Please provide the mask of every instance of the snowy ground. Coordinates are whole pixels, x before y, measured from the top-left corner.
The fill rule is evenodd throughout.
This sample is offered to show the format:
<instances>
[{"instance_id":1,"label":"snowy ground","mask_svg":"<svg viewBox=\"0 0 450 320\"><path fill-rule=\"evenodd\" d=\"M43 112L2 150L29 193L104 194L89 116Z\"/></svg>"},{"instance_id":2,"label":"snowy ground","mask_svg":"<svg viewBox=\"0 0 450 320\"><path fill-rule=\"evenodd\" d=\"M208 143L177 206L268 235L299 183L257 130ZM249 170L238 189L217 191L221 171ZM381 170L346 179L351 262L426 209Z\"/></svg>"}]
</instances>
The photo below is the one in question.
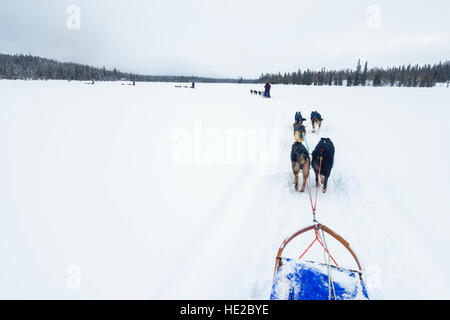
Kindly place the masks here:
<instances>
[{"instance_id":1,"label":"snowy ground","mask_svg":"<svg viewBox=\"0 0 450 320\"><path fill-rule=\"evenodd\" d=\"M317 215L319 220L336 231L349 241L365 267L369 293L373 299L450 299L450 280L448 276L450 233L449 162L447 121L450 117L449 88L371 88L273 86L271 100L248 94L255 85L198 84L195 90L179 88L167 83L139 83L134 87L117 82L88 85L81 82L51 81L0 81L0 298L44 298L269 299L275 255L282 240L298 229L312 223L311 209L307 193L293 192L289 154L293 140L292 125L295 111L301 110L306 118L316 108L325 117L320 134L312 134L308 124L307 142L312 149L321 137L331 137L336 147L335 163L326 194L319 193ZM312 238L304 243L294 243L286 253L297 257ZM331 252L351 267L350 261L330 239ZM316 248L305 258L322 261L321 251ZM242 134L243 139L230 139Z\"/></svg>"}]
</instances>

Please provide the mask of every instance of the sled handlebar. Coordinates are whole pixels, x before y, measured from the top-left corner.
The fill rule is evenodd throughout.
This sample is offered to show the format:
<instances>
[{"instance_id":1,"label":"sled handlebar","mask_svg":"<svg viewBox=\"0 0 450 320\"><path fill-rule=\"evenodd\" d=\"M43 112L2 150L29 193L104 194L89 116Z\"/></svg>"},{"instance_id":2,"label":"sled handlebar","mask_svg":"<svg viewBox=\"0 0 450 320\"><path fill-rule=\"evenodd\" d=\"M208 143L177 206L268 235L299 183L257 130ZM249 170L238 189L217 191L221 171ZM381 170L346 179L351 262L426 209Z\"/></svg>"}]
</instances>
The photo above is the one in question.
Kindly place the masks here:
<instances>
[{"instance_id":1,"label":"sled handlebar","mask_svg":"<svg viewBox=\"0 0 450 320\"><path fill-rule=\"evenodd\" d=\"M274 277L275 277L281 265L282 254L284 250L288 243L298 236L310 230L318 229L322 229L322 230L330 235L343 245L350 253L354 259L361 273L362 268L357 257L355 253L351 248L349 243L343 238L338 234L331 229L324 225L320 224L315 224L317 225L312 225L302 229L296 232L284 240L279 248L277 255L275 264Z\"/></svg>"}]
</instances>

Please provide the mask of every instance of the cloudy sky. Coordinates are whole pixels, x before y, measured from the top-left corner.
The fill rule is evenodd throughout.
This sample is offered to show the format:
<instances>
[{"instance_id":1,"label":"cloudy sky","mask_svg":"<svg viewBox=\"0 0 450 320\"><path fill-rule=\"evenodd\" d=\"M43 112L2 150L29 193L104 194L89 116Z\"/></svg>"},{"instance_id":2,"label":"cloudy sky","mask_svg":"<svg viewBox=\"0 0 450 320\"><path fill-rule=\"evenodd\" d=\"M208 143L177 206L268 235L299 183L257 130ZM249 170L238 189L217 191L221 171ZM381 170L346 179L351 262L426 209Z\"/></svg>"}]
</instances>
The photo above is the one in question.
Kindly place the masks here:
<instances>
[{"instance_id":1,"label":"cloudy sky","mask_svg":"<svg viewBox=\"0 0 450 320\"><path fill-rule=\"evenodd\" d=\"M177 74L222 77L257 77L263 72L288 72L300 69L339 68L354 67L358 59L369 61L369 66L387 66L408 63L430 63L450 59L450 0L372 0L315 0L109 0L0 0L0 53L23 53L98 66L116 67L123 71L144 74ZM67 14L67 8L75 4L80 10L80 28L68 29L68 18L73 28L73 11Z\"/></svg>"}]
</instances>

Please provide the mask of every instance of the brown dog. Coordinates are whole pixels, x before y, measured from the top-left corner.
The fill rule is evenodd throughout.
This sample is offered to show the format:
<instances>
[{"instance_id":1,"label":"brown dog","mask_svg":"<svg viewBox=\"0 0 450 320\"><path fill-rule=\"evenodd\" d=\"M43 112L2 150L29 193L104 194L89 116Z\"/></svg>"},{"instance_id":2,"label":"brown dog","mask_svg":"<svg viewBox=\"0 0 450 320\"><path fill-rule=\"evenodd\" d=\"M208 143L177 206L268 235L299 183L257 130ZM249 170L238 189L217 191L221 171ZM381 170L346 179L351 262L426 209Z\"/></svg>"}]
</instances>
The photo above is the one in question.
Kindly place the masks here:
<instances>
[{"instance_id":1,"label":"brown dog","mask_svg":"<svg viewBox=\"0 0 450 320\"><path fill-rule=\"evenodd\" d=\"M306 131L305 126L298 122L296 122L293 124L294 134L294 140L303 144L304 138L306 135Z\"/></svg>"},{"instance_id":2,"label":"brown dog","mask_svg":"<svg viewBox=\"0 0 450 320\"><path fill-rule=\"evenodd\" d=\"M315 126L317 125L318 126L318 130L317 132L321 131L320 130L323 119L320 114L316 111L313 111L311 114L312 131L314 134L315 130Z\"/></svg>"},{"instance_id":3,"label":"brown dog","mask_svg":"<svg viewBox=\"0 0 450 320\"><path fill-rule=\"evenodd\" d=\"M291 153L291 161L294 178L295 190L298 191L298 184L299 180L298 176L301 170L302 171L303 179L302 188L301 186L300 192L304 191L309 174L310 164L310 159L308 151L302 143L303 143L306 132L304 125L294 124L294 132L295 142L292 146Z\"/></svg>"}]
</instances>

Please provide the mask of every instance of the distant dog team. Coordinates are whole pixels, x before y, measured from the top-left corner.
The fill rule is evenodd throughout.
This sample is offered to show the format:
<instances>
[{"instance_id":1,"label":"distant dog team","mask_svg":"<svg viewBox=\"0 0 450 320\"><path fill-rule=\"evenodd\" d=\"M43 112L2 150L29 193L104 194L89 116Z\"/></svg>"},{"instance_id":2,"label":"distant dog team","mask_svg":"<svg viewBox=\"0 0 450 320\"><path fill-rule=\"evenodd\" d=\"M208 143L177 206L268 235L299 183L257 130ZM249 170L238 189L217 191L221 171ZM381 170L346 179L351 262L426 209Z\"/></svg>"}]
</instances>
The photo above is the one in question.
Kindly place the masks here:
<instances>
[{"instance_id":1,"label":"distant dog team","mask_svg":"<svg viewBox=\"0 0 450 320\"><path fill-rule=\"evenodd\" d=\"M264 91L259 91L251 89L250 92L252 94L254 94L262 96L266 98L270 98L271 96L270 94L271 86L269 82L266 82L265 86L264 87Z\"/></svg>"}]
</instances>

